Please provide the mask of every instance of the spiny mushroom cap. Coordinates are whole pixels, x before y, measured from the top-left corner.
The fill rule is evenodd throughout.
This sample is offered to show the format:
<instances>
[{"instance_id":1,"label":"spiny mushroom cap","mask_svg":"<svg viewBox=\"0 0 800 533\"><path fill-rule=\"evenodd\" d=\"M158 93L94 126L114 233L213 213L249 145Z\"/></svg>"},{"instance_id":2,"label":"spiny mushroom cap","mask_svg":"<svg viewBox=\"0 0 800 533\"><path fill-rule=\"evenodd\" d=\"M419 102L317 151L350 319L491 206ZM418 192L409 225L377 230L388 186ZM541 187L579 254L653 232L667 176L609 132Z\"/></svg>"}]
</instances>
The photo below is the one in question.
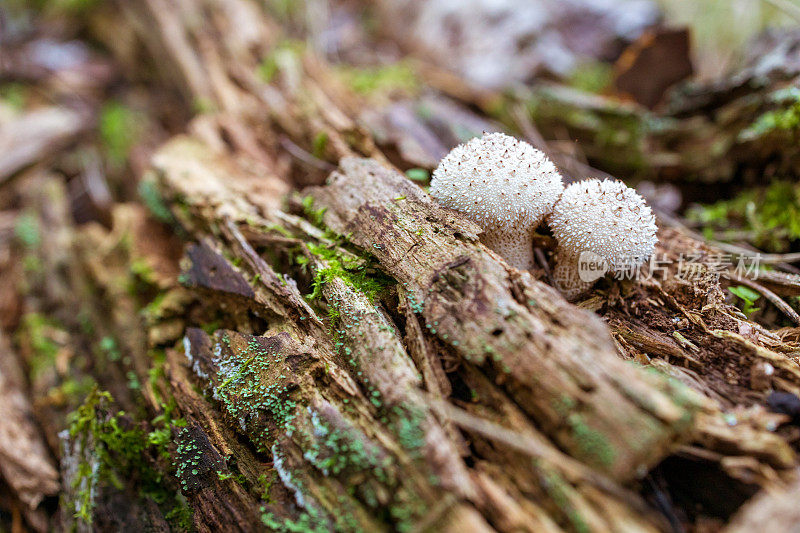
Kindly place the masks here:
<instances>
[{"instance_id":1,"label":"spiny mushroom cap","mask_svg":"<svg viewBox=\"0 0 800 533\"><path fill-rule=\"evenodd\" d=\"M539 225L545 216L549 214L563 189L562 179L556 167L544 154L527 143L501 133L489 133L454 148L440 163L433 173L430 189L431 196L444 206L457 210L486 229L523 228L532 228Z\"/></svg>"},{"instance_id":2,"label":"spiny mushroom cap","mask_svg":"<svg viewBox=\"0 0 800 533\"><path fill-rule=\"evenodd\" d=\"M657 241L655 217L641 196L623 183L618 181L590 179L568 185L549 218L549 224L561 250L566 253L579 254L586 251L594 253L606 259L613 269L614 265L640 264L652 254Z\"/></svg>"}]
</instances>

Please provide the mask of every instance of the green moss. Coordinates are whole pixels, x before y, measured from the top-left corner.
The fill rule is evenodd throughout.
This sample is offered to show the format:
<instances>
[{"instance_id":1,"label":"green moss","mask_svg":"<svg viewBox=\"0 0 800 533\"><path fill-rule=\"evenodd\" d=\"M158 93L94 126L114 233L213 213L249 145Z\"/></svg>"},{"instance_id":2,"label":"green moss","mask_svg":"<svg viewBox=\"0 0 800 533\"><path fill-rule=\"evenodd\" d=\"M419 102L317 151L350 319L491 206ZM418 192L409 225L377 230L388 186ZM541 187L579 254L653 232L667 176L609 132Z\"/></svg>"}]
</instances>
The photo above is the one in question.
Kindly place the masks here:
<instances>
[{"instance_id":1,"label":"green moss","mask_svg":"<svg viewBox=\"0 0 800 533\"><path fill-rule=\"evenodd\" d=\"M406 171L405 173L408 178L413 181L422 182L427 182L430 178L430 174L428 170L420 168L413 168Z\"/></svg>"},{"instance_id":2,"label":"green moss","mask_svg":"<svg viewBox=\"0 0 800 533\"><path fill-rule=\"evenodd\" d=\"M272 14L282 22L287 22L297 17L301 17L305 15L305 2L296 0L266 0L264 3L271 14Z\"/></svg>"},{"instance_id":3,"label":"green moss","mask_svg":"<svg viewBox=\"0 0 800 533\"><path fill-rule=\"evenodd\" d=\"M553 502L569 523L573 530L579 533L589 533L591 529L588 524L580 513L571 502L570 494L575 492L573 487L570 486L558 473L551 469L540 468L542 476L542 486Z\"/></svg>"},{"instance_id":4,"label":"green moss","mask_svg":"<svg viewBox=\"0 0 800 533\"><path fill-rule=\"evenodd\" d=\"M263 524L273 531L284 533L328 533L329 529L326 522L321 519L318 512L314 510L306 511L301 512L297 519L289 519L281 520L275 516L272 512L267 511L266 507L262 506L261 511L262 511L261 520Z\"/></svg>"},{"instance_id":5,"label":"green moss","mask_svg":"<svg viewBox=\"0 0 800 533\"><path fill-rule=\"evenodd\" d=\"M55 321L50 319L39 313L28 313L21 318L21 325L20 334L25 335L34 351L34 355L40 357L49 361L53 361L59 349L58 345L53 339L54 332L62 330Z\"/></svg>"},{"instance_id":6,"label":"green moss","mask_svg":"<svg viewBox=\"0 0 800 533\"><path fill-rule=\"evenodd\" d=\"M616 452L613 447L604 435L600 432L591 428L580 414L574 413L567 417L567 421L572 433L572 438L577 445L581 455L588 459L595 461L600 465L607 467L613 465L616 458Z\"/></svg>"},{"instance_id":7,"label":"green moss","mask_svg":"<svg viewBox=\"0 0 800 533\"><path fill-rule=\"evenodd\" d=\"M103 0L32 0L30 6L38 10L43 11L47 14L55 16L74 16L85 15L102 3Z\"/></svg>"},{"instance_id":8,"label":"green moss","mask_svg":"<svg viewBox=\"0 0 800 533\"><path fill-rule=\"evenodd\" d=\"M102 353L111 361L119 361L122 355L118 345L116 341L113 337L107 336L101 339L98 344L98 347L101 353Z\"/></svg>"},{"instance_id":9,"label":"green moss","mask_svg":"<svg viewBox=\"0 0 800 533\"><path fill-rule=\"evenodd\" d=\"M338 476L345 471L356 472L368 472L380 480L386 481L388 477L386 466L377 451L367 447L363 436L352 428L348 429L331 426L316 413L311 416L311 428L303 432L306 442L304 449L304 457L326 476Z\"/></svg>"},{"instance_id":10,"label":"green moss","mask_svg":"<svg viewBox=\"0 0 800 533\"><path fill-rule=\"evenodd\" d=\"M183 500L179 499L179 503L169 510L164 516L167 521L174 526L177 531L193 531L193 513L190 507Z\"/></svg>"},{"instance_id":11,"label":"green moss","mask_svg":"<svg viewBox=\"0 0 800 533\"><path fill-rule=\"evenodd\" d=\"M269 503L271 500L270 492L273 485L276 479L277 474L273 469L270 476L265 473L260 474L258 478L258 483L260 487L261 491L261 500Z\"/></svg>"},{"instance_id":12,"label":"green moss","mask_svg":"<svg viewBox=\"0 0 800 533\"><path fill-rule=\"evenodd\" d=\"M137 391L141 389L141 384L136 373L132 371L128 371L126 374L128 388L132 390L137 390Z\"/></svg>"},{"instance_id":13,"label":"green moss","mask_svg":"<svg viewBox=\"0 0 800 533\"><path fill-rule=\"evenodd\" d=\"M107 102L101 111L99 129L104 151L109 163L116 168L120 168L126 164L131 148L138 143L143 128L140 120L134 110L118 102Z\"/></svg>"},{"instance_id":14,"label":"green moss","mask_svg":"<svg viewBox=\"0 0 800 533\"><path fill-rule=\"evenodd\" d=\"M567 417L573 410L575 406L575 400L566 394L562 394L559 398L553 401L553 407L558 414L563 417Z\"/></svg>"},{"instance_id":15,"label":"green moss","mask_svg":"<svg viewBox=\"0 0 800 533\"><path fill-rule=\"evenodd\" d=\"M759 116L753 124L739 133L739 141L750 141L771 133L782 132L793 134L800 132L800 87L790 87L776 92L771 95L771 102L780 107L775 110L768 111Z\"/></svg>"},{"instance_id":16,"label":"green moss","mask_svg":"<svg viewBox=\"0 0 800 533\"><path fill-rule=\"evenodd\" d=\"M277 224L271 224L263 227L268 231L272 231L280 234L285 237L289 238L293 238L294 236L291 232L284 227ZM238 267L242 260L241 258L236 258L232 261L234 265Z\"/></svg>"},{"instance_id":17,"label":"green moss","mask_svg":"<svg viewBox=\"0 0 800 533\"><path fill-rule=\"evenodd\" d=\"M91 524L93 520L93 513L94 503L93 496L97 482L96 471L93 464L89 462L83 462L78 465L75 479L72 481L71 488L77 491L74 501L68 503L72 504L73 517L87 524Z\"/></svg>"},{"instance_id":18,"label":"green moss","mask_svg":"<svg viewBox=\"0 0 800 533\"><path fill-rule=\"evenodd\" d=\"M151 325L156 324L162 319L173 311L174 300L169 298L170 293L165 291L158 294L148 303L144 306L140 312L141 316L146 320L147 324Z\"/></svg>"},{"instance_id":19,"label":"green moss","mask_svg":"<svg viewBox=\"0 0 800 533\"><path fill-rule=\"evenodd\" d=\"M176 470L176 474L183 492L188 492L196 488L199 484L197 480L201 467L205 469L208 466L203 465L204 454L205 450L198 445L197 441L193 439L191 432L188 428L183 428L178 432L177 439L177 445L173 465Z\"/></svg>"},{"instance_id":20,"label":"green moss","mask_svg":"<svg viewBox=\"0 0 800 533\"><path fill-rule=\"evenodd\" d=\"M328 134L325 132L319 132L314 138L312 145L312 153L315 157L320 158L324 158L328 144L329 138Z\"/></svg>"},{"instance_id":21,"label":"green moss","mask_svg":"<svg viewBox=\"0 0 800 533\"><path fill-rule=\"evenodd\" d=\"M768 251L781 252L787 251L800 237L800 185L789 181L775 180L768 187L745 190L733 199L717 202L713 204L693 207L686 215L689 220L700 225L706 237L718 240L742 240L742 233L754 246Z\"/></svg>"},{"instance_id":22,"label":"green moss","mask_svg":"<svg viewBox=\"0 0 800 533\"><path fill-rule=\"evenodd\" d=\"M143 425L132 421L122 411L112 414L113 399L110 394L95 387L89 394L84 403L69 415L69 434L74 443L84 451L91 445L91 453L96 459L96 464L82 463L78 466L78 472L73 482L73 488L80 488L75 501L71 503L75 517L87 523L91 523L94 491L100 482L108 483L121 490L125 481L134 480L139 488L141 496L155 502L172 522L173 526L180 530L190 530L190 512L183 502L166 486L163 474L153 466L152 460L148 460L151 454L168 455L166 448L170 441L163 431L173 422L166 417L153 421L156 429L148 434Z\"/></svg>"},{"instance_id":23,"label":"green moss","mask_svg":"<svg viewBox=\"0 0 800 533\"><path fill-rule=\"evenodd\" d=\"M567 83L574 88L584 91L594 93L600 93L609 88L613 80L613 68L610 64L601 62L590 62L580 64L570 73Z\"/></svg>"},{"instance_id":24,"label":"green moss","mask_svg":"<svg viewBox=\"0 0 800 533\"><path fill-rule=\"evenodd\" d=\"M215 392L218 394L229 385L236 380L240 379L247 371L250 364L254 361L258 354L255 354L250 357L244 361L244 362L238 369L236 373L225 380L217 387Z\"/></svg>"},{"instance_id":25,"label":"green moss","mask_svg":"<svg viewBox=\"0 0 800 533\"><path fill-rule=\"evenodd\" d=\"M405 490L400 490L395 496L395 503L389 509L391 520L396 530L402 533L409 532L417 530L417 526L420 519L424 520L426 516L430 511L428 503L415 494Z\"/></svg>"},{"instance_id":26,"label":"green moss","mask_svg":"<svg viewBox=\"0 0 800 533\"><path fill-rule=\"evenodd\" d=\"M418 314L422 314L424 310L424 304L425 306L424 298L417 296L414 290L406 287L407 283L404 283L405 295L407 301L409 306L414 313Z\"/></svg>"},{"instance_id":27,"label":"green moss","mask_svg":"<svg viewBox=\"0 0 800 533\"><path fill-rule=\"evenodd\" d=\"M202 325L201 327L206 333L210 335L221 328L221 321L214 321Z\"/></svg>"},{"instance_id":28,"label":"green moss","mask_svg":"<svg viewBox=\"0 0 800 533\"><path fill-rule=\"evenodd\" d=\"M195 113L200 115L204 114L208 114L215 113L218 108L217 104L215 100L211 98L195 98L192 103L192 108Z\"/></svg>"},{"instance_id":29,"label":"green moss","mask_svg":"<svg viewBox=\"0 0 800 533\"><path fill-rule=\"evenodd\" d=\"M38 313L27 313L21 319L20 326L17 331L17 335L20 341L30 346L32 353L30 364L30 371L31 379L34 380L45 371L55 366L55 362L60 346L56 339L64 335L66 331L57 322Z\"/></svg>"},{"instance_id":30,"label":"green moss","mask_svg":"<svg viewBox=\"0 0 800 533\"><path fill-rule=\"evenodd\" d=\"M143 179L138 186L138 194L146 206L157 220L165 223L172 224L175 220L171 212L166 204L163 200L154 180L150 179Z\"/></svg>"},{"instance_id":31,"label":"green moss","mask_svg":"<svg viewBox=\"0 0 800 533\"><path fill-rule=\"evenodd\" d=\"M299 58L304 53L305 45L302 41L290 40L286 40L277 44L270 53L262 60L257 69L257 74L260 79L266 83L271 83L281 70L299 62Z\"/></svg>"},{"instance_id":32,"label":"green moss","mask_svg":"<svg viewBox=\"0 0 800 533\"><path fill-rule=\"evenodd\" d=\"M20 111L24 108L27 99L26 90L23 85L16 83L7 83L0 86L0 102L8 106L15 111Z\"/></svg>"},{"instance_id":33,"label":"green moss","mask_svg":"<svg viewBox=\"0 0 800 533\"><path fill-rule=\"evenodd\" d=\"M161 349L152 349L148 351L148 355L153 363L148 371L148 382L156 400L166 412L167 407L164 403L166 397L171 398L170 390L165 371L166 353ZM170 411L175 406L170 406Z\"/></svg>"},{"instance_id":34,"label":"green moss","mask_svg":"<svg viewBox=\"0 0 800 533\"><path fill-rule=\"evenodd\" d=\"M41 234L39 220L35 212L26 209L17 219L15 225L15 236L19 243L29 250L36 249L41 245Z\"/></svg>"},{"instance_id":35,"label":"green moss","mask_svg":"<svg viewBox=\"0 0 800 533\"><path fill-rule=\"evenodd\" d=\"M35 255L31 254L26 254L23 259L23 266L24 270L27 274L36 275L44 273L44 267L39 257Z\"/></svg>"},{"instance_id":36,"label":"green moss","mask_svg":"<svg viewBox=\"0 0 800 533\"><path fill-rule=\"evenodd\" d=\"M304 196L301 202L306 217L316 226L325 229L323 219L326 208L314 209L314 198L311 196Z\"/></svg>"},{"instance_id":37,"label":"green moss","mask_svg":"<svg viewBox=\"0 0 800 533\"><path fill-rule=\"evenodd\" d=\"M93 378L89 376L83 376L79 378L67 378L60 384L49 389L48 392L48 398L58 402L67 402L73 405L79 405L97 385Z\"/></svg>"},{"instance_id":38,"label":"green moss","mask_svg":"<svg viewBox=\"0 0 800 533\"><path fill-rule=\"evenodd\" d=\"M307 298L312 300L321 296L322 286L334 279L340 279L372 300L383 290L394 283L393 279L374 269L369 260L362 257L344 257L335 248L322 246L308 242L307 247L310 252L326 262L328 266L316 272L312 283L313 291Z\"/></svg>"},{"instance_id":39,"label":"green moss","mask_svg":"<svg viewBox=\"0 0 800 533\"><path fill-rule=\"evenodd\" d=\"M307 196L303 198L302 203L306 217L314 224L325 231L325 237L333 241L331 245L326 246L314 243L306 243L308 251L323 260L327 266L315 272L312 284L313 292L306 297L311 301L320 297L322 286L334 279L342 279L351 287L363 293L371 300L387 287L393 284L394 280L384 274L375 267L376 263L370 255L351 249L346 237L339 235L327 228L323 220L325 208L315 209L313 197ZM307 257L300 255L295 258L296 263L305 268L308 263ZM348 250L349 254L342 253L341 249ZM335 308L335 303L328 303Z\"/></svg>"},{"instance_id":40,"label":"green moss","mask_svg":"<svg viewBox=\"0 0 800 533\"><path fill-rule=\"evenodd\" d=\"M261 507L262 517L262 523L267 526L270 530L280 532L306 533L308 532L319 533L331 531L328 521L316 506L306 502L302 511L294 518L278 518L265 505ZM289 479L289 483L294 491L301 493L305 490L304 483L294 475L292 471L285 467L285 459L277 448L271 449L277 471L280 470L280 475L283 480ZM338 510L337 524L342 523L342 519L346 515L344 506ZM344 528L333 528L339 532Z\"/></svg>"},{"instance_id":41,"label":"green moss","mask_svg":"<svg viewBox=\"0 0 800 533\"><path fill-rule=\"evenodd\" d=\"M130 261L128 265L128 271L129 275L124 279L124 284L125 290L135 301L139 302L142 307L151 302L149 295L157 288L157 282L155 273L149 261L144 258L137 258Z\"/></svg>"},{"instance_id":42,"label":"green moss","mask_svg":"<svg viewBox=\"0 0 800 533\"><path fill-rule=\"evenodd\" d=\"M425 432L421 425L425 418L425 413L415 406L406 404L402 406L396 406L392 410L397 419L393 424L394 431L397 436L400 443L412 456L418 456L425 443Z\"/></svg>"},{"instance_id":43,"label":"green moss","mask_svg":"<svg viewBox=\"0 0 800 533\"><path fill-rule=\"evenodd\" d=\"M235 479L235 475L233 473L229 472L226 473L221 471L216 471L219 480L221 481L225 481L231 479Z\"/></svg>"},{"instance_id":44,"label":"green moss","mask_svg":"<svg viewBox=\"0 0 800 533\"><path fill-rule=\"evenodd\" d=\"M401 91L412 94L416 92L420 84L417 75L407 63L398 62L392 64L375 67L339 67L339 72L344 81L356 92L363 94L387 93L395 91Z\"/></svg>"}]
</instances>

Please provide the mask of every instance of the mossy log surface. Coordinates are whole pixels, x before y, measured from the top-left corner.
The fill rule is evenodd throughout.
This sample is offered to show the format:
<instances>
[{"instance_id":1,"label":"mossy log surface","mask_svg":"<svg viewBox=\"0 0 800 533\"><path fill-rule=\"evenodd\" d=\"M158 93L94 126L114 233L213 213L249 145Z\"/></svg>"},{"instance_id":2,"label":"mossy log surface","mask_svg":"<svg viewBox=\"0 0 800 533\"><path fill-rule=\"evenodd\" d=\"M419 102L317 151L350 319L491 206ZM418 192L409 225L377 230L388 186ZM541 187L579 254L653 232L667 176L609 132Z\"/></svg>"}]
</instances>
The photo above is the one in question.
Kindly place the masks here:
<instances>
[{"instance_id":1,"label":"mossy log surface","mask_svg":"<svg viewBox=\"0 0 800 533\"><path fill-rule=\"evenodd\" d=\"M567 304L556 291L527 274L511 269L478 242L473 224L435 205L421 189L390 168L366 159L345 159L326 186L312 188L291 201L288 212L277 208L271 195L247 194L255 177L247 165L183 136L170 142L155 155L152 178L185 239L198 242L187 249L180 281L200 307L193 309L212 324L187 328L175 349L168 349L165 369L172 393L189 426L179 430L177 472L198 529L217 527L244 516L253 527L288 527L292 524L339 530L429 528L512 529L518 527L607 529L634 522L643 530L667 527L634 487L649 469L677 452L712 465L728 452L746 458L764 480L793 465L794 455L782 440L746 423L730 428L713 402L673 379L621 360L611 332L594 314ZM261 175L258 182L265 191L278 186L279 178ZM745 482L734 468L723 475L734 488ZM269 493L257 493L270 475ZM230 490L211 490L223 481Z\"/></svg>"},{"instance_id":2,"label":"mossy log surface","mask_svg":"<svg viewBox=\"0 0 800 533\"><path fill-rule=\"evenodd\" d=\"M661 120L639 107L542 83L532 93L510 95L490 114L500 95L480 92L424 63L418 65L431 87L424 93L392 99L355 92L315 53L290 44L271 15L250 0L118 0L93 13L92 32L131 73L168 102L180 94L181 134L156 128L132 169L142 201L109 204L100 221L78 225L71 215L75 199L62 177L35 164L75 141L85 124L73 116L0 173L0 186L13 188L16 207L6 207L15 230L0 216L0 278L2 327L17 330L10 344L0 339L0 399L18 411L0 420L0 444L11 450L24 445L32 454L0 452L0 488L1 508L19 509L20 521L37 530L358 531L674 531L687 526L746 527L772 508L769 495L736 513L759 490L785 498L797 474L796 432L789 418L764 408L770 389L800 393L797 329L768 331L725 302L726 275L712 269L718 249L662 218L657 254L668 259L664 276L640 281L604 279L578 306L568 303L546 281L552 238L536 238L543 264L530 272L516 271L478 241L479 227L437 204L399 169L431 166L462 135L505 126L521 131L532 141L552 123L583 128L590 161L614 172L606 155L631 154L620 173L724 180L759 167L777 149L782 169L796 166L796 153L780 130L743 140L739 131L773 104L769 98L794 72L753 87L741 80L685 95L685 105ZM568 150L552 151L572 176L600 174ZM676 275L680 256L696 256L697 278L690 283ZM707 143L678 142L684 134L722 141L719 157L707 158ZM281 60L269 77L262 70L279 51ZM798 283L788 273L780 288Z\"/></svg>"},{"instance_id":3,"label":"mossy log surface","mask_svg":"<svg viewBox=\"0 0 800 533\"><path fill-rule=\"evenodd\" d=\"M285 454L304 459L281 474L285 484L298 475L299 501L314 502L315 519L348 530L346 522L331 522L337 515L364 528L376 528L375 516L385 516L400 528L428 519L432 508L443 514L435 520L484 523L474 506L482 507L473 472L464 462L465 442L448 416L435 408L443 400L442 387L452 387L436 351L446 351L453 362L462 361L477 399L485 386L493 400L493 423L507 428L516 439L532 439L538 446L527 450L528 458L568 478L596 485L608 493L604 498L638 499L615 484L613 479L629 480L661 459L684 435L702 401L678 383L647 374L619 360L603 324L587 312L578 310L579 322L564 312L569 308L557 292L531 279L513 282L516 291L529 301L519 305L510 286L513 273L477 242L474 225L435 206L419 188L395 172L368 160L348 159L334 178L352 180L312 190L306 210L324 230L295 215L275 211L257 216L259 200L242 196L210 208L203 196L205 188L236 194L238 176L212 156L198 160L196 144L181 138L167 146L155 157L157 180L168 198L181 198L187 227L217 226L226 245L219 251L204 243L188 250L184 285L238 302L266 321L269 330L256 337L221 330L210 336L199 329L190 330L183 344L195 374L207 382L207 392L261 452L272 454L273 464L283 464ZM284 238L283 253L297 254L321 288L309 305L292 282L287 283L253 248L271 234ZM352 201L374 206L361 210L385 224L358 224L346 230L329 218L337 209L351 213ZM578 375L582 381L535 394L537 380L550 365L553 377ZM475 292L476 282L467 281L470 272L448 273L448 268L463 266L471 259L485 264L476 286L492 287L493 293ZM550 345L540 350L541 369L525 369L519 351L538 342ZM583 357L606 358L610 368L599 372L574 361L572 370L566 350ZM597 393L609 394L621 409L598 414L592 411ZM550 438L601 472L597 473L567 457L550 443ZM386 216L375 215L393 205L400 222L389 232ZM587 335L586 323L607 339L603 345ZM536 469L517 474L540 486ZM612 373L629 376L627 385L605 377ZM446 301L472 311L452 312L442 306ZM201 182L187 168L204 164ZM354 490L353 474L360 480L355 494L343 499L342 493ZM512 396L533 414L531 419L516 407ZM503 412L511 410L519 420L511 425ZM523 336L514 350L507 343ZM560 328L553 326L561 308ZM418 252L408 251L418 238ZM565 359L548 361L546 353ZM527 308L545 308L532 315Z\"/></svg>"}]
</instances>

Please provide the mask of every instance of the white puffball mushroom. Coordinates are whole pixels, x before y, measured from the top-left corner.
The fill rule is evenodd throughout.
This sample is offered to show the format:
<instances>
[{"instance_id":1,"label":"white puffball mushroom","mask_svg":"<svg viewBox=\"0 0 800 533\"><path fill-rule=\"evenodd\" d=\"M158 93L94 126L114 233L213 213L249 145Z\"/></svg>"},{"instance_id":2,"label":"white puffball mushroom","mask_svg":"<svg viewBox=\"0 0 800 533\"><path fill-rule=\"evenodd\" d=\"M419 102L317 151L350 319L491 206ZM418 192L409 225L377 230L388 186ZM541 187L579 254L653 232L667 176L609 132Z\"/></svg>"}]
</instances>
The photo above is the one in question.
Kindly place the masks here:
<instances>
[{"instance_id":1,"label":"white puffball mushroom","mask_svg":"<svg viewBox=\"0 0 800 533\"><path fill-rule=\"evenodd\" d=\"M597 279L607 272L633 271L652 255L657 239L655 218L650 208L636 191L618 181L590 179L567 186L547 221L558 243L556 254L556 264L553 274L555 283L567 299L573 300L588 291ZM602 264L602 268L598 269L598 263Z\"/></svg>"},{"instance_id":2,"label":"white puffball mushroom","mask_svg":"<svg viewBox=\"0 0 800 533\"><path fill-rule=\"evenodd\" d=\"M445 156L434 171L430 187L430 195L442 205L460 212L483 228L482 242L503 257L510 265L520 269L529 269L534 265L533 246L533 231L551 211L563 189L562 179L556 167L544 154L527 143L501 133L489 133L458 146Z\"/></svg>"}]
</instances>

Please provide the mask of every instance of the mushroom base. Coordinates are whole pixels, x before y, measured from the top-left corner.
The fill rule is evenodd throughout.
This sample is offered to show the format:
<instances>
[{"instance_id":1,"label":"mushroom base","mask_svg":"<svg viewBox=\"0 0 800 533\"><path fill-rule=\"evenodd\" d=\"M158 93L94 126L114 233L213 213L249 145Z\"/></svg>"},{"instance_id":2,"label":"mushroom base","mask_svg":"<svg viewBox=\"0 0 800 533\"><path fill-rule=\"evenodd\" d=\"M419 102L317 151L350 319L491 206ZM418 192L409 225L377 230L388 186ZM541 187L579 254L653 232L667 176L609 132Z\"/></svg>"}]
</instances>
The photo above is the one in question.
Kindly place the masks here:
<instances>
[{"instance_id":1,"label":"mushroom base","mask_svg":"<svg viewBox=\"0 0 800 533\"><path fill-rule=\"evenodd\" d=\"M587 293L591 288L595 284L596 280L589 282L583 280L580 275L579 268L579 254L569 253L559 249L556 254L556 264L552 276L557 288L564 295L567 300L572 301Z\"/></svg>"},{"instance_id":2,"label":"mushroom base","mask_svg":"<svg viewBox=\"0 0 800 533\"><path fill-rule=\"evenodd\" d=\"M503 257L509 265L521 270L530 270L534 265L533 240L532 236L533 232L533 228L518 229L519 228L506 228L487 230L480 237L481 241L488 247Z\"/></svg>"}]
</instances>

